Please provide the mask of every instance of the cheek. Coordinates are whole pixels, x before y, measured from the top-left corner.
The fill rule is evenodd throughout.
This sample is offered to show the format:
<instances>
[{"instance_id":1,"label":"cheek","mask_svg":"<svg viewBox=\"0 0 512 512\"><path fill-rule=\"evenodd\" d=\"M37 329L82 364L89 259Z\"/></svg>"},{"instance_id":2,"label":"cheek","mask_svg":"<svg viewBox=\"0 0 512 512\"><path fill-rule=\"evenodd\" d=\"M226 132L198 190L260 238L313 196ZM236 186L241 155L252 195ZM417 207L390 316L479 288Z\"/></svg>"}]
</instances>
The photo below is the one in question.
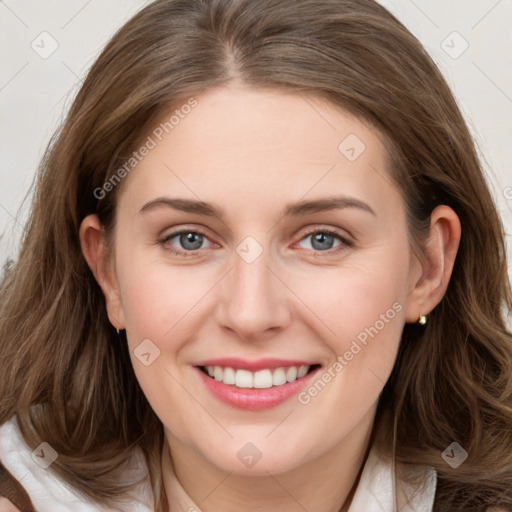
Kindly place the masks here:
<instances>
[{"instance_id":1,"label":"cheek","mask_svg":"<svg viewBox=\"0 0 512 512\"><path fill-rule=\"evenodd\" d=\"M190 427L186 414L176 414L175 411L196 411L197 405L191 395L184 391L183 383L186 376L179 362L182 348L189 342L194 333L190 324L199 305L198 300L203 297L211 286L205 276L196 275L192 278L185 267L176 268L153 261L143 260L138 261L135 253L131 259L118 266L121 288L121 293L126 322L126 330L131 359L137 380L152 408L164 424L172 426L173 430L184 436Z\"/></svg>"},{"instance_id":2,"label":"cheek","mask_svg":"<svg viewBox=\"0 0 512 512\"><path fill-rule=\"evenodd\" d=\"M312 269L310 278L300 282L296 281L294 291L310 308L315 315L324 335L324 339L337 354L341 354L350 349L351 341L358 339L364 344L371 336L368 331L377 336L386 340L386 344L397 343L402 329L408 282L407 280L408 258L406 251L381 251L375 250L356 258L348 257L346 263L335 269Z\"/></svg>"},{"instance_id":3,"label":"cheek","mask_svg":"<svg viewBox=\"0 0 512 512\"><path fill-rule=\"evenodd\" d=\"M141 258L139 263L135 255L131 260L119 265L122 303L125 314L127 332L131 333L133 337L152 338L156 340L167 339L180 339L179 333L189 318L194 316L194 311L201 308L200 302L208 293L215 281L212 271L205 267L201 269L184 266L172 266L164 263Z\"/></svg>"},{"instance_id":4,"label":"cheek","mask_svg":"<svg viewBox=\"0 0 512 512\"><path fill-rule=\"evenodd\" d=\"M354 421L375 403L394 366L404 324L405 300L407 296L408 256L407 247L397 244L394 249L369 251L356 261L352 260L328 275L318 271L314 286L304 286L297 292L317 317L315 323L317 332L321 329L323 343L330 355L330 359L312 387L299 398L303 404L317 404L319 425L336 417L342 422L348 422L347 410L351 412ZM330 406L320 407L320 403Z\"/></svg>"},{"instance_id":5,"label":"cheek","mask_svg":"<svg viewBox=\"0 0 512 512\"><path fill-rule=\"evenodd\" d=\"M367 346L370 340L378 339L381 346L392 350L398 342L402 326L402 312L404 308L404 301L403 284L400 280L394 280L392 274L376 269L374 273L365 268L365 271L348 277L342 284L347 291L339 300L339 308L331 308L330 312L333 319L334 331L341 334L337 348L338 354L349 351L352 347L355 340L363 347ZM356 347L353 351L357 351Z\"/></svg>"}]
</instances>

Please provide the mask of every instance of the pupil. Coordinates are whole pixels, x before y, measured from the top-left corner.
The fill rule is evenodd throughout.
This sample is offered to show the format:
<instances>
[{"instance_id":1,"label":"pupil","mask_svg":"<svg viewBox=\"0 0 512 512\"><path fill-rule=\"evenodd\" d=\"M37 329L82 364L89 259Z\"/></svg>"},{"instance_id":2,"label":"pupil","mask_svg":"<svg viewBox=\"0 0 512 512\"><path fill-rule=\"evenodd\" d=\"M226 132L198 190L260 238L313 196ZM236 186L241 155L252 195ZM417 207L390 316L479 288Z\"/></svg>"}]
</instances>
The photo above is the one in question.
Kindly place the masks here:
<instances>
[{"instance_id":1,"label":"pupil","mask_svg":"<svg viewBox=\"0 0 512 512\"><path fill-rule=\"evenodd\" d=\"M333 236L331 235L326 234L322 233L318 233L313 237L313 241L312 246L316 249L328 249L331 247L322 246L321 244L327 242L328 246L333 240ZM320 244L320 246L315 246L315 245L318 241Z\"/></svg>"},{"instance_id":2,"label":"pupil","mask_svg":"<svg viewBox=\"0 0 512 512\"><path fill-rule=\"evenodd\" d=\"M190 249L191 250L195 250L200 248L202 243L201 235L194 233L185 233L187 234L182 234L180 238L180 242L184 248ZM188 246L189 243L191 243L192 247ZM195 241L195 246L194 244Z\"/></svg>"}]
</instances>

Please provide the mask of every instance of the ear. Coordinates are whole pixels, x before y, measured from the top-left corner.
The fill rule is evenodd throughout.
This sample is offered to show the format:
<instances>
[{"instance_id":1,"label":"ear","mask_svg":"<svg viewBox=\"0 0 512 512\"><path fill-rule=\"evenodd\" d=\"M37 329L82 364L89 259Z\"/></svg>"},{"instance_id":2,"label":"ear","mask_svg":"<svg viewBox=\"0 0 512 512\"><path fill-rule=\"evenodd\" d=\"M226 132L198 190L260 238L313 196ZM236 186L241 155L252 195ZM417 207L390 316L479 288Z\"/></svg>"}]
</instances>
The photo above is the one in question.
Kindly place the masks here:
<instances>
[{"instance_id":1,"label":"ear","mask_svg":"<svg viewBox=\"0 0 512 512\"><path fill-rule=\"evenodd\" d=\"M95 278L102 290L105 297L109 319L113 326L118 329L123 329L125 326L125 321L124 312L120 296L119 288L115 272L114 257L108 252L104 230L97 215L93 214L86 217L81 224L79 234L82 252Z\"/></svg>"},{"instance_id":2,"label":"ear","mask_svg":"<svg viewBox=\"0 0 512 512\"><path fill-rule=\"evenodd\" d=\"M416 260L415 267L411 273L412 279L412 289L409 294L406 305L406 322L416 323L421 315L428 315L442 299L446 292L453 268L459 245L461 234L461 225L458 217L452 209L445 205L441 205L434 209L431 216L430 234L423 248L423 254L421 260Z\"/></svg>"}]
</instances>

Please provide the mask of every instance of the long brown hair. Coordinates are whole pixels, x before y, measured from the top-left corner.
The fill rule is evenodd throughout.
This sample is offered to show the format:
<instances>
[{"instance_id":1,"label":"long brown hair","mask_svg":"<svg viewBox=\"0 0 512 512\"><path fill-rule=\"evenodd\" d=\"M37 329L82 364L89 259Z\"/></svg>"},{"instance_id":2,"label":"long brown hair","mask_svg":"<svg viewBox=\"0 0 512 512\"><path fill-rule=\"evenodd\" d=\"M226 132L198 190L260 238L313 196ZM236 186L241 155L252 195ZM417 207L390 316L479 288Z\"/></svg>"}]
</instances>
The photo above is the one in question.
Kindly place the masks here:
<instances>
[{"instance_id":1,"label":"long brown hair","mask_svg":"<svg viewBox=\"0 0 512 512\"><path fill-rule=\"evenodd\" d=\"M18 258L2 284L0 300L0 340L3 376L0 385L0 424L16 414L24 438L31 448L46 440L60 455L51 468L84 494L100 502L111 503L125 488L116 478L136 446L141 449L148 463L157 512L164 507L160 461L163 440L162 425L145 398L134 375L126 345L108 321L104 298L82 255L78 235L80 223L90 213L98 213L107 233L112 233L116 204L122 181L98 202L97 191L122 167L162 114L207 90L235 80L255 88L282 88L296 93L321 97L373 123L386 141L394 181L402 193L407 209L411 246L419 250L428 233L430 213L436 205L447 204L455 210L462 224L462 239L448 291L423 328L406 324L394 370L381 396L376 424L382 425L382 443L394 448L397 461L434 466L438 474L435 511L479 509L492 504L512 504L512 338L505 325L505 316L512 308L512 298L507 272L502 224L488 189L470 132L442 75L417 39L392 14L372 0L159 0L146 7L117 32L92 67L59 132L51 142L40 167L31 212ZM453 470L440 455L455 440L469 453L467 461Z\"/></svg>"}]
</instances>

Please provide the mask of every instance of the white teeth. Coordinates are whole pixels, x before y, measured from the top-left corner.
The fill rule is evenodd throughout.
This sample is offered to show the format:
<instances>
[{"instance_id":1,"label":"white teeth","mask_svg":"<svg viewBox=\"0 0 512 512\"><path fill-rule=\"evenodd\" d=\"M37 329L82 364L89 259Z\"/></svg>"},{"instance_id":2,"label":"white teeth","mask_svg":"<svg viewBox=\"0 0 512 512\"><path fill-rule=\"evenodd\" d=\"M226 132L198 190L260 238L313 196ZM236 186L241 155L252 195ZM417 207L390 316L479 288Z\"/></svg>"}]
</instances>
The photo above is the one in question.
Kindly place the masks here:
<instances>
[{"instance_id":1,"label":"white teeth","mask_svg":"<svg viewBox=\"0 0 512 512\"><path fill-rule=\"evenodd\" d=\"M224 380L223 379L223 369L219 366L215 366L214 369L214 376L215 380L220 381Z\"/></svg>"},{"instance_id":2,"label":"white teeth","mask_svg":"<svg viewBox=\"0 0 512 512\"><path fill-rule=\"evenodd\" d=\"M254 373L253 383L253 387L261 389L268 388L272 387L273 383L273 379L272 374L270 369L264 369L266 370L261 370Z\"/></svg>"},{"instance_id":3,"label":"white teeth","mask_svg":"<svg viewBox=\"0 0 512 512\"><path fill-rule=\"evenodd\" d=\"M253 386L253 376L252 372L245 370L237 370L236 373L235 379L235 383L236 387L243 388L252 388Z\"/></svg>"},{"instance_id":4,"label":"white teeth","mask_svg":"<svg viewBox=\"0 0 512 512\"><path fill-rule=\"evenodd\" d=\"M236 375L234 369L229 367L224 369L223 380L224 383L230 385L235 385L236 381Z\"/></svg>"},{"instance_id":5,"label":"white teeth","mask_svg":"<svg viewBox=\"0 0 512 512\"><path fill-rule=\"evenodd\" d=\"M286 372L286 379L288 382L292 382L296 380L297 378L297 368L295 367L289 367Z\"/></svg>"},{"instance_id":6,"label":"white teeth","mask_svg":"<svg viewBox=\"0 0 512 512\"><path fill-rule=\"evenodd\" d=\"M272 385L277 386L285 384L287 381L285 372L283 368L277 368L274 372L272 378Z\"/></svg>"},{"instance_id":7,"label":"white teeth","mask_svg":"<svg viewBox=\"0 0 512 512\"><path fill-rule=\"evenodd\" d=\"M236 370L230 367L225 368L218 366L206 366L205 368L208 375L217 381L240 388L247 388L264 389L283 385L287 383L292 382L305 376L311 367L306 366L270 369L266 369L253 372L247 370L241 369Z\"/></svg>"},{"instance_id":8,"label":"white teeth","mask_svg":"<svg viewBox=\"0 0 512 512\"><path fill-rule=\"evenodd\" d=\"M309 370L309 366L301 366L298 371L298 378L301 378L305 376Z\"/></svg>"}]
</instances>

